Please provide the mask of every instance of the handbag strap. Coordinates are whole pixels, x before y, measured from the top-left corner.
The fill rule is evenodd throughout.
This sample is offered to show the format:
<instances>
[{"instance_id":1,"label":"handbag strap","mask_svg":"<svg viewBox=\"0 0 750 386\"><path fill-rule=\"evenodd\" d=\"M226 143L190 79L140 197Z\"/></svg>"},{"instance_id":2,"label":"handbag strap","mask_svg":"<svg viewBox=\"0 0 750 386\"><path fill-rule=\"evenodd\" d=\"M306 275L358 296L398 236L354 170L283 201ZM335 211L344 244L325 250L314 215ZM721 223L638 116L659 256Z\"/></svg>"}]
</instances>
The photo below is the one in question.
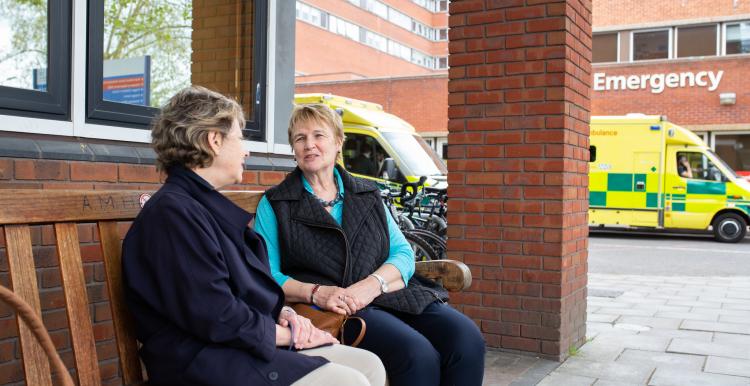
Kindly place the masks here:
<instances>
[{"instance_id":1,"label":"handbag strap","mask_svg":"<svg viewBox=\"0 0 750 386\"><path fill-rule=\"evenodd\" d=\"M355 319L359 320L361 324L361 328L359 333L357 337L352 344L348 345L352 347L357 347L363 339L366 332L366 324L365 320L360 317L351 316L346 319L342 325L340 332L340 340L341 344L344 344L344 325L350 320Z\"/></svg>"}]
</instances>

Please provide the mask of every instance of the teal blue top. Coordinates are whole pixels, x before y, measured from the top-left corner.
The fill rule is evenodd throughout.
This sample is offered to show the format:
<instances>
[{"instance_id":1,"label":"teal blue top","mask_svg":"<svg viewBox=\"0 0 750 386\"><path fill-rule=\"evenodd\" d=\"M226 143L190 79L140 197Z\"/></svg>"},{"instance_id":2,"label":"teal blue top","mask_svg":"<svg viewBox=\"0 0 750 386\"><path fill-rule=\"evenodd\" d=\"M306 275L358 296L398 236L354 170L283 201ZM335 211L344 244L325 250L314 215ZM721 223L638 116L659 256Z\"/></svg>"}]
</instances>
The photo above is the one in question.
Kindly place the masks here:
<instances>
[{"instance_id":1,"label":"teal blue top","mask_svg":"<svg viewBox=\"0 0 750 386\"><path fill-rule=\"evenodd\" d=\"M256 232L262 236L266 242L271 273L281 287L290 277L281 272L280 267L281 259L278 238L278 225L276 216L265 194L260 201L256 209L255 226ZM415 270L415 265L413 251L386 207L386 213L390 243L389 256L385 262L394 266L400 271L404 284L408 283ZM332 208L330 214L340 226L342 222L343 200L339 200ZM338 171L334 167L334 171L339 191L339 195L344 196L344 184ZM309 183L302 174L301 176L304 187L309 193L314 194Z\"/></svg>"}]
</instances>

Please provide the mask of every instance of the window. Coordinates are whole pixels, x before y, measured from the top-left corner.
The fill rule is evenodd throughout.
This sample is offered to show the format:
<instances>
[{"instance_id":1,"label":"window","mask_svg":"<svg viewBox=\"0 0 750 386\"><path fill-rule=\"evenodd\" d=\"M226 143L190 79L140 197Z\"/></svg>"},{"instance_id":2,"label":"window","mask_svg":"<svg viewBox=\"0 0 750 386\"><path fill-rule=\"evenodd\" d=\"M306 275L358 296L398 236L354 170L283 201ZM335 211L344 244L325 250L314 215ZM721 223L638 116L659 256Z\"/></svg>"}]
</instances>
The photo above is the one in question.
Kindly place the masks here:
<instances>
[{"instance_id":1,"label":"window","mask_svg":"<svg viewBox=\"0 0 750 386\"><path fill-rule=\"evenodd\" d=\"M388 20L397 25L403 28L407 29L411 29L411 19L409 16L402 13L392 8L389 8L388 13Z\"/></svg>"},{"instance_id":2,"label":"window","mask_svg":"<svg viewBox=\"0 0 750 386\"><path fill-rule=\"evenodd\" d=\"M730 168L737 171L741 171L745 173L750 173L750 134L716 134L715 139L715 150L719 157L727 163Z\"/></svg>"},{"instance_id":3,"label":"window","mask_svg":"<svg viewBox=\"0 0 750 386\"><path fill-rule=\"evenodd\" d=\"M438 35L437 40L440 41L444 41L448 40L448 28L442 28L438 30Z\"/></svg>"},{"instance_id":4,"label":"window","mask_svg":"<svg viewBox=\"0 0 750 386\"><path fill-rule=\"evenodd\" d=\"M372 177L380 177L380 171L383 161L388 155L375 138L362 134L347 134L343 149L343 154L344 164L347 170L351 172Z\"/></svg>"},{"instance_id":5,"label":"window","mask_svg":"<svg viewBox=\"0 0 750 386\"><path fill-rule=\"evenodd\" d=\"M8 1L0 2L0 114L4 114L61 120L70 120L71 7L68 1Z\"/></svg>"},{"instance_id":6,"label":"window","mask_svg":"<svg viewBox=\"0 0 750 386\"><path fill-rule=\"evenodd\" d=\"M209 9L215 6L209 3L190 0L154 0L138 4L116 0L89 0L88 27L87 122L146 129L162 104L178 90L192 84L201 85L235 98L244 108L248 120L243 134L249 139L264 140L262 126L265 101L265 73L267 2L243 0L234 3L234 12L225 16L193 16L206 14L202 8ZM314 12L306 12L313 21ZM297 9L302 13L312 10Z\"/></svg>"},{"instance_id":7,"label":"window","mask_svg":"<svg viewBox=\"0 0 750 386\"><path fill-rule=\"evenodd\" d=\"M618 53L619 49L618 38L618 33L607 33L605 34L599 34L593 35L592 61L593 63L614 62L618 62Z\"/></svg>"},{"instance_id":8,"label":"window","mask_svg":"<svg viewBox=\"0 0 750 386\"><path fill-rule=\"evenodd\" d=\"M381 2L377 0L366 0L366 9L384 19L388 20L388 6Z\"/></svg>"},{"instance_id":9,"label":"window","mask_svg":"<svg viewBox=\"0 0 750 386\"><path fill-rule=\"evenodd\" d=\"M365 29L365 44L375 48L381 51L387 52L387 40L385 37Z\"/></svg>"},{"instance_id":10,"label":"window","mask_svg":"<svg viewBox=\"0 0 750 386\"><path fill-rule=\"evenodd\" d=\"M300 2L296 2L296 18L317 26L324 28L327 28L327 13Z\"/></svg>"},{"instance_id":11,"label":"window","mask_svg":"<svg viewBox=\"0 0 750 386\"><path fill-rule=\"evenodd\" d=\"M726 37L725 54L739 54L750 53L750 22L741 22L743 23L731 24L726 24Z\"/></svg>"},{"instance_id":12,"label":"window","mask_svg":"<svg viewBox=\"0 0 750 386\"><path fill-rule=\"evenodd\" d=\"M670 58L670 30L660 30L656 31L634 32L632 42L632 59L635 61L641 60L662 59L666 59Z\"/></svg>"},{"instance_id":13,"label":"window","mask_svg":"<svg viewBox=\"0 0 750 386\"><path fill-rule=\"evenodd\" d=\"M696 152L677 152L677 168L678 174L681 178L721 182L727 180L717 166L704 154Z\"/></svg>"},{"instance_id":14,"label":"window","mask_svg":"<svg viewBox=\"0 0 750 386\"><path fill-rule=\"evenodd\" d=\"M437 65L437 69L448 69L448 57L439 57L438 60Z\"/></svg>"},{"instance_id":15,"label":"window","mask_svg":"<svg viewBox=\"0 0 750 386\"><path fill-rule=\"evenodd\" d=\"M396 56L406 60L411 60L411 50L410 48L390 39L388 42L388 53L394 56Z\"/></svg>"},{"instance_id":16,"label":"window","mask_svg":"<svg viewBox=\"0 0 750 386\"><path fill-rule=\"evenodd\" d=\"M677 27L677 57L710 56L717 55L717 25L703 25L705 26Z\"/></svg>"},{"instance_id":17,"label":"window","mask_svg":"<svg viewBox=\"0 0 750 386\"><path fill-rule=\"evenodd\" d=\"M356 41L360 41L360 27L349 22L336 17L332 15L329 15L329 31L344 36L348 38Z\"/></svg>"}]
</instances>

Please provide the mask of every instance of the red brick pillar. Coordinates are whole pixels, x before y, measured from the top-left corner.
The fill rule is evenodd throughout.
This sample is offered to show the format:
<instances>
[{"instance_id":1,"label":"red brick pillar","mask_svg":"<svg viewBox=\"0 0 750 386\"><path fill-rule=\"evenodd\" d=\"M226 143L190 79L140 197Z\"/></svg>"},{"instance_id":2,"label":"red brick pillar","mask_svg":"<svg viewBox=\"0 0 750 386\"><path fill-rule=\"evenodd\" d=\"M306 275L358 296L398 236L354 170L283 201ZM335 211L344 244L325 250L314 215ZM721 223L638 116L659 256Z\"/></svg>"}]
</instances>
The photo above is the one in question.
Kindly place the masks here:
<instances>
[{"instance_id":1,"label":"red brick pillar","mask_svg":"<svg viewBox=\"0 0 750 386\"><path fill-rule=\"evenodd\" d=\"M473 287L453 298L462 310L479 324L490 347L525 351L561 361L585 340L587 264L588 150L589 93L591 70L591 0L467 0L450 2L449 144L448 155L450 210L449 219L449 255L471 266L474 279Z\"/></svg>"}]
</instances>

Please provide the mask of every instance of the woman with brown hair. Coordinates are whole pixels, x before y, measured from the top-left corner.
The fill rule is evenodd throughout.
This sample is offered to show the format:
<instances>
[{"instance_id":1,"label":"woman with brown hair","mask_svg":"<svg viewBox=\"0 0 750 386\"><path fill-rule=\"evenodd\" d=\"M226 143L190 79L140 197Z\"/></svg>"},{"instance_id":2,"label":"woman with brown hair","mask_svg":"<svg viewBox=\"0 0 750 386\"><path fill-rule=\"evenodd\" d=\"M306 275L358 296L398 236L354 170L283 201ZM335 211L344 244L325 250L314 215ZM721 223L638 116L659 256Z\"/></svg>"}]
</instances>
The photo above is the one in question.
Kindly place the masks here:
<instances>
[{"instance_id":1,"label":"woman with brown hair","mask_svg":"<svg viewBox=\"0 0 750 386\"><path fill-rule=\"evenodd\" d=\"M241 107L233 100L201 87L190 87L179 92L165 105L153 125L152 140L157 156L157 167L169 175L163 187L149 199L129 230L123 245L123 272L127 303L135 322L137 337L142 344L140 355L147 368L150 384L159 385L351 385L384 385L385 373L377 357L365 351L340 345L334 337L312 326L309 320L299 316L284 304L285 294L272 278L263 240L248 226L253 217L217 191L222 187L242 182L245 158L250 154L244 149L241 129L245 123Z\"/></svg>"}]
</instances>

